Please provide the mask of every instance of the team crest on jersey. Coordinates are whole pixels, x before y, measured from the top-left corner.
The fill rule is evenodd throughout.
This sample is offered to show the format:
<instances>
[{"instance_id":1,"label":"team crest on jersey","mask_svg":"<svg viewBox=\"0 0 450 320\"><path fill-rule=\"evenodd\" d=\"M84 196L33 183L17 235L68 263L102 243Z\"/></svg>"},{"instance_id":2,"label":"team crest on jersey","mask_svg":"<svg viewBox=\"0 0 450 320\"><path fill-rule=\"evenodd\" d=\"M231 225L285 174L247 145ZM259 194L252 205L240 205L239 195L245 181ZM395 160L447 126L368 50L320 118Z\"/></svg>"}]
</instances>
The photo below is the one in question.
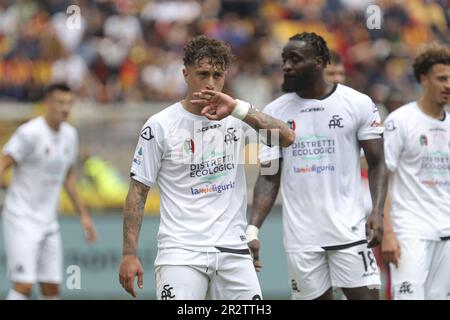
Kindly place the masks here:
<instances>
[{"instance_id":1,"label":"team crest on jersey","mask_svg":"<svg viewBox=\"0 0 450 320\"><path fill-rule=\"evenodd\" d=\"M194 154L195 150L195 144L193 139L187 138L184 143L184 146L183 146L185 154Z\"/></svg>"},{"instance_id":2,"label":"team crest on jersey","mask_svg":"<svg viewBox=\"0 0 450 320\"><path fill-rule=\"evenodd\" d=\"M153 137L154 139L154 135L153 134L150 126L148 126L144 128L141 132L140 136L144 139L148 141L152 139Z\"/></svg>"},{"instance_id":3,"label":"team crest on jersey","mask_svg":"<svg viewBox=\"0 0 450 320\"><path fill-rule=\"evenodd\" d=\"M426 135L421 135L419 138L419 142L421 146L427 146L428 144L428 140Z\"/></svg>"},{"instance_id":4,"label":"team crest on jersey","mask_svg":"<svg viewBox=\"0 0 450 320\"><path fill-rule=\"evenodd\" d=\"M290 118L287 122L287 126L288 125L290 129L295 131L296 127L296 123L295 120L291 119Z\"/></svg>"},{"instance_id":5,"label":"team crest on jersey","mask_svg":"<svg viewBox=\"0 0 450 320\"><path fill-rule=\"evenodd\" d=\"M329 129L342 128L344 128L344 126L341 122L343 121L343 118L338 115L333 115L331 120L330 120L328 125L329 127Z\"/></svg>"},{"instance_id":6,"label":"team crest on jersey","mask_svg":"<svg viewBox=\"0 0 450 320\"><path fill-rule=\"evenodd\" d=\"M224 142L227 144L232 144L230 143L235 142L239 141L240 138L237 135L237 130L232 127L226 129L227 133L224 138Z\"/></svg>"}]
</instances>

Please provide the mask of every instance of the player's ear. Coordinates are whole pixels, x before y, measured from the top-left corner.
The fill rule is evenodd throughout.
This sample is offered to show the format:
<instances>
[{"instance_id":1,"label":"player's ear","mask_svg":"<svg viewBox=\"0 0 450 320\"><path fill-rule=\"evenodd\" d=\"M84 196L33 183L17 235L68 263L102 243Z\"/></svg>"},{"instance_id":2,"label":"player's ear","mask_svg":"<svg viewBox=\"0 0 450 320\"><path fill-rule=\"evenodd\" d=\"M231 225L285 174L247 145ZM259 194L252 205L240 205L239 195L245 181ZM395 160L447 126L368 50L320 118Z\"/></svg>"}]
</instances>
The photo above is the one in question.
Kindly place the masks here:
<instances>
[{"instance_id":1,"label":"player's ear","mask_svg":"<svg viewBox=\"0 0 450 320\"><path fill-rule=\"evenodd\" d=\"M182 71L185 81L187 81L188 72L186 68L183 68Z\"/></svg>"}]
</instances>

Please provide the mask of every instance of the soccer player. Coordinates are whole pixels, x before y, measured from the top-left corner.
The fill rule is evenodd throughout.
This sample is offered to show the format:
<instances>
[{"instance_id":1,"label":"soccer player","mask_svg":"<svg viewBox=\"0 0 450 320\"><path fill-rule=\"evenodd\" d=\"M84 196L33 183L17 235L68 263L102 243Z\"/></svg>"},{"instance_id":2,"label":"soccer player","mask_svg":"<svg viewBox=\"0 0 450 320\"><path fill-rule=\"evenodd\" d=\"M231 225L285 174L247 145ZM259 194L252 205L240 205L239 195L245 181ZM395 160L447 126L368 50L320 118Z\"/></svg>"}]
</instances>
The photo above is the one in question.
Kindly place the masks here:
<instances>
[{"instance_id":1,"label":"soccer player","mask_svg":"<svg viewBox=\"0 0 450 320\"><path fill-rule=\"evenodd\" d=\"M326 67L324 73L325 81L329 83L338 83L345 84L346 80L346 76L345 67L342 61L342 59L340 55L336 52L332 51L330 51L330 62Z\"/></svg>"},{"instance_id":2,"label":"soccer player","mask_svg":"<svg viewBox=\"0 0 450 320\"><path fill-rule=\"evenodd\" d=\"M250 129L266 129L279 135L281 145L288 146L295 140L295 134L286 124L254 109L247 103L236 100L220 92L224 85L225 75L232 58L229 47L222 42L203 36L199 36L190 40L184 48L184 64L183 75L187 84L187 94L185 98L149 118L142 129L131 166L131 182L124 210L123 241L123 255L119 273L120 283L129 294L136 298L134 283L136 275L139 289L143 287L143 270L136 253L144 206L148 192L154 183L159 183L161 202L160 214L161 218L158 235L158 251L155 263L157 299L262 299L261 291L245 236L247 199L244 167L240 158L245 141L244 137ZM272 138L268 143L275 144Z\"/></svg>"},{"instance_id":3,"label":"soccer player","mask_svg":"<svg viewBox=\"0 0 450 320\"><path fill-rule=\"evenodd\" d=\"M389 182L391 198L390 212L386 212L382 250L383 256L390 265L393 294L395 300L414 299L446 299L450 283L450 161L449 153L450 141L450 116L444 109L450 98L450 48L439 44L430 44L416 58L413 65L414 75L423 88L423 94L418 100L405 105L391 113L385 121L385 139L384 143L387 167L390 175Z\"/></svg>"},{"instance_id":4,"label":"soccer player","mask_svg":"<svg viewBox=\"0 0 450 320\"><path fill-rule=\"evenodd\" d=\"M79 214L87 241L94 242L96 238L96 232L87 210L81 202L76 190L76 179L74 167L77 158L78 140L76 129L66 122L73 104L74 98L70 88L62 84L53 84L47 88L45 98L47 108L44 116L37 117L20 126L4 147L0 163L0 180L7 168L14 166L14 171L12 181L8 189L2 214L8 273L13 285L5 299L24 300L30 297L34 283L39 282L43 299L59 299L59 285L62 279L62 251L57 212L57 206L62 184Z\"/></svg>"},{"instance_id":5,"label":"soccer player","mask_svg":"<svg viewBox=\"0 0 450 320\"><path fill-rule=\"evenodd\" d=\"M283 89L286 93L268 105L263 111L288 123L296 132L296 141L288 148L261 148L260 159L264 167L279 161L280 169L276 175L260 175L254 188L254 196L250 222L246 232L256 268L260 269L258 231L275 201L280 185L283 203L284 246L287 254L289 281L292 286L292 299L332 299L332 287L341 287L348 299L378 299L380 279L378 268L371 248L379 244L382 238L383 212L387 182L386 168L384 162L382 132L377 108L369 97L344 85L327 83L324 78L324 70L330 60L327 45L322 37L314 33L305 32L291 37L282 52L284 80ZM359 158L361 145L368 161L370 186L374 206L366 223L361 187Z\"/></svg>"}]
</instances>

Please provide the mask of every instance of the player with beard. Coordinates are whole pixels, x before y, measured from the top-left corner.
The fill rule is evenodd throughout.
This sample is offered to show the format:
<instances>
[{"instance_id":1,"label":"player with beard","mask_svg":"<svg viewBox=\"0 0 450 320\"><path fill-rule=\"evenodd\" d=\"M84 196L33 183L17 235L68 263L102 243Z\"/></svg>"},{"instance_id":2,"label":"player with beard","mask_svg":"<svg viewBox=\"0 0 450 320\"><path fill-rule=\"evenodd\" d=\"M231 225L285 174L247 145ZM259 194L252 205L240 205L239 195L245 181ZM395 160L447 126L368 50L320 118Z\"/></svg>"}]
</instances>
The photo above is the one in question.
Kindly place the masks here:
<instances>
[{"instance_id":1,"label":"player with beard","mask_svg":"<svg viewBox=\"0 0 450 320\"><path fill-rule=\"evenodd\" d=\"M255 267L260 270L258 231L276 199L280 185L283 203L283 220L284 242L288 263L289 282L292 286L292 299L332 299L332 287L341 287L348 299L378 299L380 282L379 270L371 248L380 244L383 232L383 211L387 186L387 171L384 162L382 129L377 108L369 97L344 85L328 83L324 78L324 70L330 61L329 51L323 38L315 33L303 33L292 36L282 51L284 80L283 89L286 93L268 105L263 112L287 122L296 132L296 141L289 148L269 147L260 149L260 159L263 166L272 166L278 160L280 169L276 175L260 175L255 185L252 212L246 233L254 258ZM366 221L362 194L359 157L361 145L365 153L369 168L369 180L373 206L372 212Z\"/></svg>"}]
</instances>

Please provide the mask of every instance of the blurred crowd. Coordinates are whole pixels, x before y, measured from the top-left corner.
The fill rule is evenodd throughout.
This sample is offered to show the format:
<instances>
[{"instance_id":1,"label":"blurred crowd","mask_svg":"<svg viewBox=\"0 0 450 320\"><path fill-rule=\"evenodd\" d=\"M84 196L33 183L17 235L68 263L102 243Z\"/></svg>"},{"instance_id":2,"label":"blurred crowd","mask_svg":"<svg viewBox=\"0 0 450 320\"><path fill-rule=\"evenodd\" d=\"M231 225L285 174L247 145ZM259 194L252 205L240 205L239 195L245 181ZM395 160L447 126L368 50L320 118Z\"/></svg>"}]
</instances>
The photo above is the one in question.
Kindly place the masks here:
<instances>
[{"instance_id":1,"label":"blurred crowd","mask_svg":"<svg viewBox=\"0 0 450 320\"><path fill-rule=\"evenodd\" d=\"M147 101L175 101L184 95L185 85L181 74L183 46L190 37L199 34L206 34L226 41L232 47L236 60L228 75L225 91L261 106L281 94L281 49L290 35L303 31L313 31L324 36L330 48L341 54L346 67L349 85L369 95L379 104L385 105L389 111L403 102L413 100L417 95L419 89L412 76L411 63L421 44L436 40L450 44L450 1L444 0L255 0L164 0L83 0L77 1L55 0L0 0L0 101L38 101L42 96L43 88L50 82L67 82L81 99L100 104ZM382 11L381 28L369 29L367 19L374 19L366 9L375 3ZM67 20L74 11L67 12L67 8L75 3L80 9L81 16L78 28L68 28Z\"/></svg>"}]
</instances>

